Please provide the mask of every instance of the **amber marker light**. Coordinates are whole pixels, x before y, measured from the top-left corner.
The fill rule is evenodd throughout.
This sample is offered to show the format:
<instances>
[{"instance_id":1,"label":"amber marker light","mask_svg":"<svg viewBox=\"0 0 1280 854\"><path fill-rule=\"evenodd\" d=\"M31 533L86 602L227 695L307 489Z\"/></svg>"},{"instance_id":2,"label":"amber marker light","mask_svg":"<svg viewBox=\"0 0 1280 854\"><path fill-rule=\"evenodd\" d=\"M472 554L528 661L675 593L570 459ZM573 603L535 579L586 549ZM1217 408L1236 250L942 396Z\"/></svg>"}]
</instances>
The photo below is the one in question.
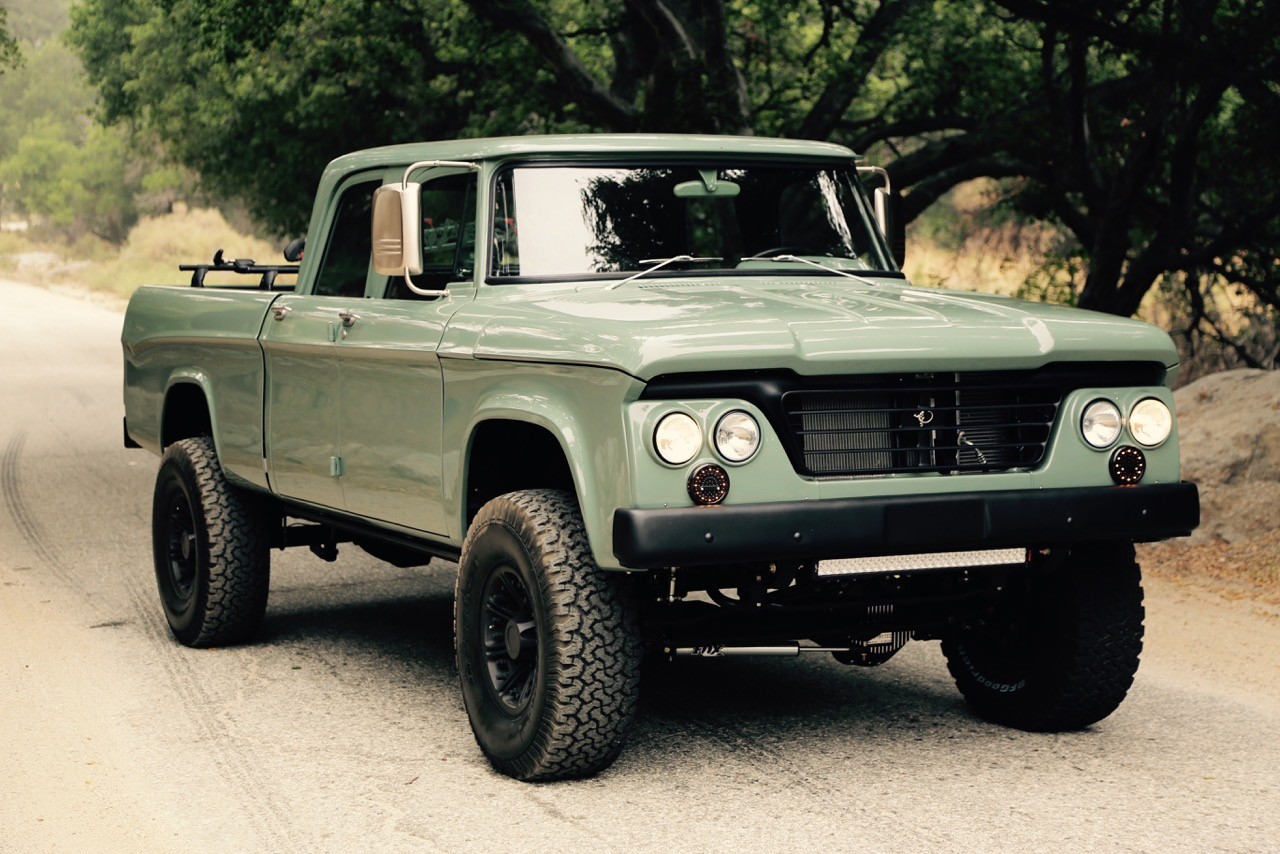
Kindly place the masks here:
<instances>
[{"instance_id":1,"label":"amber marker light","mask_svg":"<svg viewBox=\"0 0 1280 854\"><path fill-rule=\"evenodd\" d=\"M698 505L711 505L718 504L726 498L730 486L728 473L723 467L713 464L704 464L695 469L690 476L687 483L687 489L691 499Z\"/></svg>"},{"instance_id":2,"label":"amber marker light","mask_svg":"<svg viewBox=\"0 0 1280 854\"><path fill-rule=\"evenodd\" d=\"M1137 448L1130 446L1122 446L1113 453L1109 462L1109 471L1114 482L1119 485L1135 485L1140 482L1145 473L1146 467L1145 455Z\"/></svg>"}]
</instances>

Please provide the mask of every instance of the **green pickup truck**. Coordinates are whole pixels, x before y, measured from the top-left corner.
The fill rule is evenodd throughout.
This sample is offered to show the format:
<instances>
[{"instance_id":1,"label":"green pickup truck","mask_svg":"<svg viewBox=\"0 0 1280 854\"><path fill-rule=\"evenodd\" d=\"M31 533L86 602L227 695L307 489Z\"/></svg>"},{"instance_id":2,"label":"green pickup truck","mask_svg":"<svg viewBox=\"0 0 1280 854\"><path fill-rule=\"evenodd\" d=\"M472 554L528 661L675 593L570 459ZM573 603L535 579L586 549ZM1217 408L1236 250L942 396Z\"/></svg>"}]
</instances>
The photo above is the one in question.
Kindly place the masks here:
<instances>
[{"instance_id":1,"label":"green pickup truck","mask_svg":"<svg viewBox=\"0 0 1280 854\"><path fill-rule=\"evenodd\" d=\"M125 444L162 454L152 508L155 568L162 606L175 638L193 647L249 640L265 618L271 548L305 546L329 561L346 542L403 567L456 560L455 647L463 700L479 746L497 770L525 781L590 776L615 760L636 707L641 663L677 656L831 654L846 665L880 665L911 639L938 639L961 693L980 716L1026 730L1080 729L1112 713L1131 686L1142 642L1142 588L1132 543L1186 535L1199 523L1197 489L1181 481L1171 390L1178 357L1167 335L1143 322L999 297L912 286L899 270L903 245L886 174L839 145L779 139L648 135L528 137L415 144L362 151L336 159L323 174L297 268L238 261L192 266L192 287L140 287L131 300L123 328ZM210 268L258 276L241 287L204 286Z\"/></svg>"}]
</instances>

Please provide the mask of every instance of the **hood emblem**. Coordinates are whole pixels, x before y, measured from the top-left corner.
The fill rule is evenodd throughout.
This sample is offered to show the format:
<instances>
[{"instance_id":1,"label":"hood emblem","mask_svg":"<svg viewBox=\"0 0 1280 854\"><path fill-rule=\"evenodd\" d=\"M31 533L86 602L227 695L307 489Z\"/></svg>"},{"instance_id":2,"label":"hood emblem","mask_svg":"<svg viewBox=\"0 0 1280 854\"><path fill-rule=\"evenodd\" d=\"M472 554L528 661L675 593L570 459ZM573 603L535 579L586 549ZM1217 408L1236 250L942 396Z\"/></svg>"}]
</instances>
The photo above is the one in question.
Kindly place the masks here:
<instances>
[{"instance_id":1,"label":"hood emblem","mask_svg":"<svg viewBox=\"0 0 1280 854\"><path fill-rule=\"evenodd\" d=\"M933 422L934 418L934 413L929 410L923 410L912 415L918 422L920 427L922 427Z\"/></svg>"}]
</instances>

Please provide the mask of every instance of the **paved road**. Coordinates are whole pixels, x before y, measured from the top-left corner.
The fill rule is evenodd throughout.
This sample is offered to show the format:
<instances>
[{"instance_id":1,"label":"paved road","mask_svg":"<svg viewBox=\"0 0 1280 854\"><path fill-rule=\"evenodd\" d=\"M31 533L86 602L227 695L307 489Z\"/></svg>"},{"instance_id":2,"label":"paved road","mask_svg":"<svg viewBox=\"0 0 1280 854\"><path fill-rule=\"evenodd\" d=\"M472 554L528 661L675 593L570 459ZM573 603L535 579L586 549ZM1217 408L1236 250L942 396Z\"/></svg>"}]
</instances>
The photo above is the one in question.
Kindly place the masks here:
<instances>
[{"instance_id":1,"label":"paved road","mask_svg":"<svg viewBox=\"0 0 1280 854\"><path fill-rule=\"evenodd\" d=\"M171 642L156 600L149 553L149 505L156 458L120 447L119 310L44 290L0 281L5 318L0 364L0 850L241 851L591 851L1248 850L1280 850L1280 627L1239 604L1206 602L1163 584L1150 588L1151 638L1131 699L1113 716L1085 733L1031 736L971 718L949 682L936 643L915 643L879 670L845 668L828 659L689 662L649 675L631 745L613 769L591 781L535 787L492 774L474 746L456 690L450 635L451 564L398 571L347 548L335 565L293 551L277 556L264 636L252 646L194 652ZM1248 668L1230 656L1242 645L1263 653Z\"/></svg>"}]
</instances>

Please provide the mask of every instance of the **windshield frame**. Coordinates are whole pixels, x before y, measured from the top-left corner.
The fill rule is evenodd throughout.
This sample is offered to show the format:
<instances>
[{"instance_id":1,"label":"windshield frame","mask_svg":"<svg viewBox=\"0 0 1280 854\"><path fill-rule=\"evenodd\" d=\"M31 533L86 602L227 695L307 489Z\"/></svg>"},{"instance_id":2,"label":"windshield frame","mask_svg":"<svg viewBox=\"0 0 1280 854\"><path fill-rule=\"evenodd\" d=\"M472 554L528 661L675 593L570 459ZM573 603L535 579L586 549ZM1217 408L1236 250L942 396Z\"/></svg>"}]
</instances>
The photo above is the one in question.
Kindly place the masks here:
<instances>
[{"instance_id":1,"label":"windshield frame","mask_svg":"<svg viewBox=\"0 0 1280 854\"><path fill-rule=\"evenodd\" d=\"M731 156L714 160L706 155L683 157L632 156L622 161L615 155L605 158L579 157L568 158L548 156L505 161L492 170L488 177L485 235L483 282L490 285L544 284L582 282L611 282L630 276L644 269L604 272L580 272L556 274L503 276L494 274L496 265L493 242L497 212L497 189L503 177L516 169L535 168L595 168L599 169L690 168L711 168L721 169L770 167L844 171L849 175L856 211L869 230L877 252L888 268L857 270L859 276L901 279L906 277L898 267L891 250L875 219L872 206L857 169L859 158L788 157L774 156L763 157ZM720 278L806 275L845 278L834 272L826 274L808 265L780 262L777 268L728 269L724 268L664 269L645 274L646 279L701 277Z\"/></svg>"}]
</instances>

